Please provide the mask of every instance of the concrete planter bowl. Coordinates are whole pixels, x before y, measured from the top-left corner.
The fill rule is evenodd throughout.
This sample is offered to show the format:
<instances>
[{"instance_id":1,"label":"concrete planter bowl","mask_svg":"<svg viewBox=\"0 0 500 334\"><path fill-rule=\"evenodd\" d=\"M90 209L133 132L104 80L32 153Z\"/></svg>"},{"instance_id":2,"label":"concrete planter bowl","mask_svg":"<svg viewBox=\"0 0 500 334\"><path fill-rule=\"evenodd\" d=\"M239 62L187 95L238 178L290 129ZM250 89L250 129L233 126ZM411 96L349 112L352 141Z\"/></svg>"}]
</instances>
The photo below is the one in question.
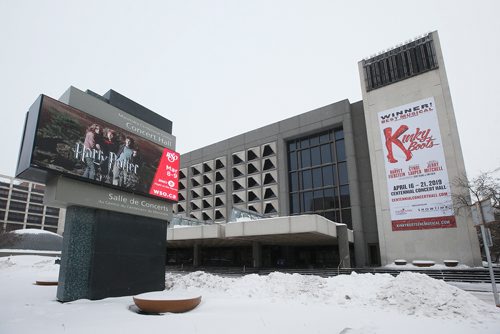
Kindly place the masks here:
<instances>
[{"instance_id":1,"label":"concrete planter bowl","mask_svg":"<svg viewBox=\"0 0 500 334\"><path fill-rule=\"evenodd\" d=\"M412 261L412 263L414 266L421 267L431 267L435 265L435 263L434 261L422 260L414 260L416 261Z\"/></svg>"},{"instance_id":2,"label":"concrete planter bowl","mask_svg":"<svg viewBox=\"0 0 500 334\"><path fill-rule=\"evenodd\" d=\"M403 259L398 259L394 261L395 265L398 265L403 266L407 264L407 261Z\"/></svg>"},{"instance_id":3,"label":"concrete planter bowl","mask_svg":"<svg viewBox=\"0 0 500 334\"><path fill-rule=\"evenodd\" d=\"M444 260L443 263L444 263L446 267L457 267L459 263L459 261L457 260Z\"/></svg>"},{"instance_id":4,"label":"concrete planter bowl","mask_svg":"<svg viewBox=\"0 0 500 334\"><path fill-rule=\"evenodd\" d=\"M48 286L56 286L58 285L58 281L56 280L36 280L35 284L37 285Z\"/></svg>"},{"instance_id":5,"label":"concrete planter bowl","mask_svg":"<svg viewBox=\"0 0 500 334\"><path fill-rule=\"evenodd\" d=\"M175 294L162 291L160 292L153 292L141 294L133 297L135 305L141 310L146 313L164 313L168 312L175 313L181 313L190 311L199 305L201 301L201 295Z\"/></svg>"}]
</instances>

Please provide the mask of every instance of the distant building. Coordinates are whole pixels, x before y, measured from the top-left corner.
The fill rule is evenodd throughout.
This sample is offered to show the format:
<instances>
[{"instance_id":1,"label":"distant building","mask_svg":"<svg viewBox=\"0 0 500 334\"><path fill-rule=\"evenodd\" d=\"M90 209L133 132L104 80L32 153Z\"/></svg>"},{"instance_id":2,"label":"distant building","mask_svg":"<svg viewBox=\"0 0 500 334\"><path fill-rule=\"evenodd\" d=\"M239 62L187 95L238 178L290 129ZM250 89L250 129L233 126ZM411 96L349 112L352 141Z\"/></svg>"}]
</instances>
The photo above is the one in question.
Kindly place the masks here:
<instances>
[{"instance_id":1,"label":"distant building","mask_svg":"<svg viewBox=\"0 0 500 334\"><path fill-rule=\"evenodd\" d=\"M33 228L45 230L62 235L64 224L64 210L56 208L43 205L43 200L45 185L14 178L9 176L0 175L0 229L7 231Z\"/></svg>"}]
</instances>

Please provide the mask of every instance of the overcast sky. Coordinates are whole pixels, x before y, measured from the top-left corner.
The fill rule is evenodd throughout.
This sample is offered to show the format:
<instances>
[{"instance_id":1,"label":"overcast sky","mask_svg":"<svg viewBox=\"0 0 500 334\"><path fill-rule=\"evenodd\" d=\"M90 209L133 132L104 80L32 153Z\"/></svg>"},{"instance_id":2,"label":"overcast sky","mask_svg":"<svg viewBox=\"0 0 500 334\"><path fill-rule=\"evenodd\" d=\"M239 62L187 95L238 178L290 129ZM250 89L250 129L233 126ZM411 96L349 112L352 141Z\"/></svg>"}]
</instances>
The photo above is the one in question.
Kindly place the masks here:
<instances>
[{"instance_id":1,"label":"overcast sky","mask_svg":"<svg viewBox=\"0 0 500 334\"><path fill-rule=\"evenodd\" d=\"M438 30L440 38L468 175L500 167L498 136L500 129L500 109L497 102L500 95L500 1L494 1L320 1L308 0L298 1L244 0L220 1L95 1L1 0L0 5L0 92L2 100L0 142L1 147L0 174L14 175L26 111L40 93L57 98L71 85L83 90L89 89L101 94L113 89L173 121L173 133L177 138L177 151L184 153L250 130L344 99L354 102L362 99L357 64L361 59L427 32Z\"/></svg>"}]
</instances>

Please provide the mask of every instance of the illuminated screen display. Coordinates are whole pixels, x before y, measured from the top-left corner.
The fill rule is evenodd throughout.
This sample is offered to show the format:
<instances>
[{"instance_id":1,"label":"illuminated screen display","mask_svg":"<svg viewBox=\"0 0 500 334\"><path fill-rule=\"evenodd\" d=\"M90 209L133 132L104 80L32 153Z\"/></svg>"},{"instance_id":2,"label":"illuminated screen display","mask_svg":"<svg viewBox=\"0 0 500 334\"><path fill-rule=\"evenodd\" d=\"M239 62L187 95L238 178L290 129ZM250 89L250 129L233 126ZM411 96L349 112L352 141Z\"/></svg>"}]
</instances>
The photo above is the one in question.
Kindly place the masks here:
<instances>
[{"instance_id":1,"label":"illuminated screen display","mask_svg":"<svg viewBox=\"0 0 500 334\"><path fill-rule=\"evenodd\" d=\"M34 143L30 166L63 174L86 181L142 195L174 201L178 201L178 180L180 157L178 153L121 128L51 98L43 96L39 112Z\"/></svg>"}]
</instances>

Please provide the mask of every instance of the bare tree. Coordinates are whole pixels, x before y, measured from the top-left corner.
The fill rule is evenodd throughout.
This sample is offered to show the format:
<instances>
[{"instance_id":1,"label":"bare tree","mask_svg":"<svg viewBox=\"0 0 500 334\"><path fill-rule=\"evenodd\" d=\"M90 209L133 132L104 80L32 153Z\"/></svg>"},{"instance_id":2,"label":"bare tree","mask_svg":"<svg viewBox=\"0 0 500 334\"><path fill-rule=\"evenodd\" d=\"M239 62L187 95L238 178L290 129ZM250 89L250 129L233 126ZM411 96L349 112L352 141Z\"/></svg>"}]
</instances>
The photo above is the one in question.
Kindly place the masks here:
<instances>
[{"instance_id":1,"label":"bare tree","mask_svg":"<svg viewBox=\"0 0 500 334\"><path fill-rule=\"evenodd\" d=\"M493 207L495 208L495 216L496 220L500 220L500 167L494 170L487 172L482 172L476 177L469 180L465 175L456 179L453 183L457 189L457 193L452 194L455 210L457 214L470 213L468 209L475 203L486 199L490 199ZM496 222L488 225L492 235L493 245L490 249L494 262L498 262L500 258L500 223ZM481 246L481 251L483 248L483 241L480 231L478 230L479 239Z\"/></svg>"},{"instance_id":2,"label":"bare tree","mask_svg":"<svg viewBox=\"0 0 500 334\"><path fill-rule=\"evenodd\" d=\"M500 210L500 167L492 171L480 173L478 176L470 180L468 180L466 176L458 177L453 184L461 190L468 190L465 192L462 191L458 194L453 194L454 205L458 208L469 206L473 204L471 201L471 197L474 202L483 200L489 198L492 200L492 206ZM470 195L468 197L467 191Z\"/></svg>"}]
</instances>

